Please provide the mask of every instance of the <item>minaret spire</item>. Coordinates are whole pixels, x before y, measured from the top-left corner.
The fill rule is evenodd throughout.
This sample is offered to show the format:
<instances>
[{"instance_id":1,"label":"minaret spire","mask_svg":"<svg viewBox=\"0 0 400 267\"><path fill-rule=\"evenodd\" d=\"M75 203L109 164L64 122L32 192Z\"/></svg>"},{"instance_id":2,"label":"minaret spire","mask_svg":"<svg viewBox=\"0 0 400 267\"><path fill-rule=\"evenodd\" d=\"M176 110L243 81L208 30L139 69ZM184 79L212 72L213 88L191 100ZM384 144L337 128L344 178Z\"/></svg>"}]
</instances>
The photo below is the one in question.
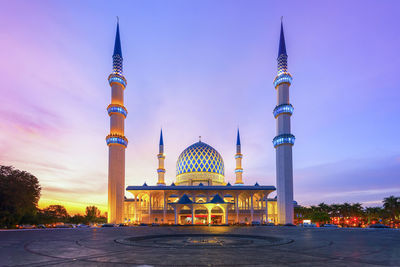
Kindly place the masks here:
<instances>
[{"instance_id":1,"label":"minaret spire","mask_svg":"<svg viewBox=\"0 0 400 267\"><path fill-rule=\"evenodd\" d=\"M128 141L124 134L124 122L127 115L127 111L124 105L124 92L127 83L125 78L123 75L123 66L119 28L119 23L117 23L117 27L114 51L112 58L113 58L113 70L107 79L111 88L111 104L106 108L110 117L110 134L106 137L106 141L109 148L108 190L108 223L123 223L124 217L125 178L125 151Z\"/></svg>"},{"instance_id":2,"label":"minaret spire","mask_svg":"<svg viewBox=\"0 0 400 267\"><path fill-rule=\"evenodd\" d=\"M114 51L113 56L118 55L122 58L122 53L120 37L119 26L119 19L117 16L117 23L116 36L115 40Z\"/></svg>"},{"instance_id":3,"label":"minaret spire","mask_svg":"<svg viewBox=\"0 0 400 267\"><path fill-rule=\"evenodd\" d=\"M236 149L236 153L241 153L241 145L240 138L239 127L237 131L237 136Z\"/></svg>"},{"instance_id":4,"label":"minaret spire","mask_svg":"<svg viewBox=\"0 0 400 267\"><path fill-rule=\"evenodd\" d=\"M119 25L119 20L117 16L117 24L115 41L114 48L114 52L112 57L113 59L113 74L117 74L118 75L123 76L123 60L122 53L120 36Z\"/></svg>"},{"instance_id":5,"label":"minaret spire","mask_svg":"<svg viewBox=\"0 0 400 267\"><path fill-rule=\"evenodd\" d=\"M280 36L279 47L278 58L281 55L287 55L286 50L285 40L284 36L283 21L283 17L281 17L281 27Z\"/></svg>"},{"instance_id":6,"label":"minaret spire","mask_svg":"<svg viewBox=\"0 0 400 267\"><path fill-rule=\"evenodd\" d=\"M163 153L164 152L164 148L163 137L162 128L161 131L160 135L159 148L159 153Z\"/></svg>"},{"instance_id":7,"label":"minaret spire","mask_svg":"<svg viewBox=\"0 0 400 267\"><path fill-rule=\"evenodd\" d=\"M164 151L164 146L162 128L160 133L159 150L159 154L157 155L158 161L158 167L157 171L158 175L158 180L157 185L165 185L165 173L164 162L165 158Z\"/></svg>"},{"instance_id":8,"label":"minaret spire","mask_svg":"<svg viewBox=\"0 0 400 267\"><path fill-rule=\"evenodd\" d=\"M243 172L242 165L242 159L243 155L241 153L241 146L239 129L238 127L237 133L236 152L235 158L236 160L236 166L235 170L236 178L235 184L243 184L243 180L242 176Z\"/></svg>"},{"instance_id":9,"label":"minaret spire","mask_svg":"<svg viewBox=\"0 0 400 267\"><path fill-rule=\"evenodd\" d=\"M294 213L293 206L293 173L292 150L292 146L294 145L295 137L291 133L291 116L293 112L293 107L290 103L289 98L289 89L292 81L292 77L288 70L286 47L283 29L283 23L281 22L279 49L277 61L278 73L273 83L278 95L277 100L277 105L273 111L274 116L277 121L276 135L273 140L273 144L276 150L276 169L277 191L278 223L281 224L293 223L293 217Z\"/></svg>"},{"instance_id":10,"label":"minaret spire","mask_svg":"<svg viewBox=\"0 0 400 267\"><path fill-rule=\"evenodd\" d=\"M278 76L282 76L281 78L291 79L291 77L289 73L288 72L288 67L287 60L288 56L286 51L286 47L284 33L282 18L283 18L282 16L281 21L280 38L279 42L278 59L277 57L278 65ZM283 77L282 74L285 74ZM276 83L275 86L276 88Z\"/></svg>"}]
</instances>

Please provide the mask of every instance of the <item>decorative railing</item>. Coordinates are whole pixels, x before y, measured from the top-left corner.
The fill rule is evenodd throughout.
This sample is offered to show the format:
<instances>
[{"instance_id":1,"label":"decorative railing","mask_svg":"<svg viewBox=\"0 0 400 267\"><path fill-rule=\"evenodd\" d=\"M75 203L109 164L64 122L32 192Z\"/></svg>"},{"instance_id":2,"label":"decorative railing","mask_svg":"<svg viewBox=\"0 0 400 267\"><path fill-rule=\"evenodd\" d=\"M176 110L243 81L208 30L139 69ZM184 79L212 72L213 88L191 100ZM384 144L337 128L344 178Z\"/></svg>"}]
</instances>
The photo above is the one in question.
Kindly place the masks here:
<instances>
[{"instance_id":1,"label":"decorative railing","mask_svg":"<svg viewBox=\"0 0 400 267\"><path fill-rule=\"evenodd\" d=\"M125 88L127 84L127 82L125 78L124 77L124 76L117 74L110 74L108 78L109 84L112 85L113 83L117 83L121 85Z\"/></svg>"},{"instance_id":2,"label":"decorative railing","mask_svg":"<svg viewBox=\"0 0 400 267\"><path fill-rule=\"evenodd\" d=\"M291 84L292 82L292 76L290 74L286 72L287 73L283 73L279 75L275 78L273 83L275 88L279 85L283 83L286 83Z\"/></svg>"},{"instance_id":3,"label":"decorative railing","mask_svg":"<svg viewBox=\"0 0 400 267\"><path fill-rule=\"evenodd\" d=\"M280 145L287 144L294 145L295 140L295 136L291 134L282 134L275 137L272 142L273 142L274 147L276 147Z\"/></svg>"},{"instance_id":4,"label":"decorative railing","mask_svg":"<svg viewBox=\"0 0 400 267\"><path fill-rule=\"evenodd\" d=\"M120 114L124 116L125 119L128 113L125 107L117 104L110 104L107 108L108 114L110 115L114 113L115 114Z\"/></svg>"},{"instance_id":5,"label":"decorative railing","mask_svg":"<svg viewBox=\"0 0 400 267\"><path fill-rule=\"evenodd\" d=\"M283 104L276 106L273 111L273 112L275 119L278 115L283 114L288 114L292 115L294 109L292 105L290 104Z\"/></svg>"},{"instance_id":6,"label":"decorative railing","mask_svg":"<svg viewBox=\"0 0 400 267\"><path fill-rule=\"evenodd\" d=\"M107 145L121 145L125 147L127 147L128 141L126 137L121 135L115 134L111 134L106 137L106 138Z\"/></svg>"}]
</instances>

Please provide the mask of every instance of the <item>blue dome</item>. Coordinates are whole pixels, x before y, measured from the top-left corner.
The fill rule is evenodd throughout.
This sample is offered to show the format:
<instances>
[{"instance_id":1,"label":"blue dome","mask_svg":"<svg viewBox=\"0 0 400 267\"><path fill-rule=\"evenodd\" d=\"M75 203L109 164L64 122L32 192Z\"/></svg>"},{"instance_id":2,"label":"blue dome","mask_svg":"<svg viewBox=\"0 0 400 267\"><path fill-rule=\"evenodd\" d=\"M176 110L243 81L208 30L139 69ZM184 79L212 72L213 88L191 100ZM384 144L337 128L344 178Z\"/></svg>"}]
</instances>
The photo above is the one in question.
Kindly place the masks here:
<instances>
[{"instance_id":1,"label":"blue dome","mask_svg":"<svg viewBox=\"0 0 400 267\"><path fill-rule=\"evenodd\" d=\"M199 141L185 149L180 155L177 161L176 173L177 177L183 174L188 173L193 173L195 172L200 173L205 173L216 174L219 176L224 176L224 165L223 160L221 156L214 148L207 144L203 142Z\"/></svg>"}]
</instances>

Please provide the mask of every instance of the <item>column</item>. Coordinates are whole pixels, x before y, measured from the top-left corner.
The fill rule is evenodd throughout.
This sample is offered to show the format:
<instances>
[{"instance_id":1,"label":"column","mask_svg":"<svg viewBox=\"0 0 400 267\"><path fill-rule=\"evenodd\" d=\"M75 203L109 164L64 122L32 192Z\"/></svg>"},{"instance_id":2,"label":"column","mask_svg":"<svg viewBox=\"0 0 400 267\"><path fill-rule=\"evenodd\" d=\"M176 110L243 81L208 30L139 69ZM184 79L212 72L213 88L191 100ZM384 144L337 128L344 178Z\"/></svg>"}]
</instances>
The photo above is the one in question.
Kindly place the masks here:
<instances>
[{"instance_id":1,"label":"column","mask_svg":"<svg viewBox=\"0 0 400 267\"><path fill-rule=\"evenodd\" d=\"M168 206L166 198L166 194L164 191L163 199L164 197L164 201L163 214L163 223L166 224L167 222L166 218L167 208L167 204Z\"/></svg>"},{"instance_id":2,"label":"column","mask_svg":"<svg viewBox=\"0 0 400 267\"><path fill-rule=\"evenodd\" d=\"M268 222L268 195L266 195L265 198L265 218L267 224Z\"/></svg>"},{"instance_id":3,"label":"column","mask_svg":"<svg viewBox=\"0 0 400 267\"><path fill-rule=\"evenodd\" d=\"M147 223L152 223L151 216L151 209L152 211L151 203L152 201L151 194L149 194L149 208L148 206L149 210L148 208L149 213L148 211L149 215L149 222Z\"/></svg>"},{"instance_id":4,"label":"column","mask_svg":"<svg viewBox=\"0 0 400 267\"><path fill-rule=\"evenodd\" d=\"M239 194L237 194L236 197L235 201L236 217L236 222L239 223Z\"/></svg>"},{"instance_id":5,"label":"column","mask_svg":"<svg viewBox=\"0 0 400 267\"><path fill-rule=\"evenodd\" d=\"M175 220L175 225L179 224L178 223L178 217L177 210L177 206L174 206L174 210Z\"/></svg>"},{"instance_id":6,"label":"column","mask_svg":"<svg viewBox=\"0 0 400 267\"><path fill-rule=\"evenodd\" d=\"M230 204L227 204L225 210L225 224L229 225L227 224L229 224L228 215L228 205Z\"/></svg>"},{"instance_id":7,"label":"column","mask_svg":"<svg viewBox=\"0 0 400 267\"><path fill-rule=\"evenodd\" d=\"M251 196L251 208L250 206L251 210L251 223L253 220L254 211L253 206L253 193Z\"/></svg>"},{"instance_id":8,"label":"column","mask_svg":"<svg viewBox=\"0 0 400 267\"><path fill-rule=\"evenodd\" d=\"M192 217L192 225L194 225L194 224L195 216L194 218L195 214L194 206L193 203L191 207Z\"/></svg>"}]
</instances>

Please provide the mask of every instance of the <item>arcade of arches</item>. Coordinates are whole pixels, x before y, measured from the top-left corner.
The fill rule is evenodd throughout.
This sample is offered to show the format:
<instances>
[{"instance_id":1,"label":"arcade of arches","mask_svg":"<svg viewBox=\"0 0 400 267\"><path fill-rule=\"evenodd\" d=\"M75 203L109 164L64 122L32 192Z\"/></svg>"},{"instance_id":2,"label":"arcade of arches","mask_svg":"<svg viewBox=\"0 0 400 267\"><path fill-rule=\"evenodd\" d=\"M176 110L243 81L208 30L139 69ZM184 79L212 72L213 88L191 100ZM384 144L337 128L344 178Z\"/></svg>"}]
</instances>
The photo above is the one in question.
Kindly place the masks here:
<instances>
[{"instance_id":1,"label":"arcade of arches","mask_svg":"<svg viewBox=\"0 0 400 267\"><path fill-rule=\"evenodd\" d=\"M194 191L192 187L181 186L141 186L140 188L128 190L134 197L125 200L124 222L129 223L147 223L170 224L206 224L229 224L259 222L262 223L275 223L277 219L276 199L268 199L268 194L274 190L265 186L245 186L230 188L227 186L204 186L204 190L201 190L197 187Z\"/></svg>"}]
</instances>

